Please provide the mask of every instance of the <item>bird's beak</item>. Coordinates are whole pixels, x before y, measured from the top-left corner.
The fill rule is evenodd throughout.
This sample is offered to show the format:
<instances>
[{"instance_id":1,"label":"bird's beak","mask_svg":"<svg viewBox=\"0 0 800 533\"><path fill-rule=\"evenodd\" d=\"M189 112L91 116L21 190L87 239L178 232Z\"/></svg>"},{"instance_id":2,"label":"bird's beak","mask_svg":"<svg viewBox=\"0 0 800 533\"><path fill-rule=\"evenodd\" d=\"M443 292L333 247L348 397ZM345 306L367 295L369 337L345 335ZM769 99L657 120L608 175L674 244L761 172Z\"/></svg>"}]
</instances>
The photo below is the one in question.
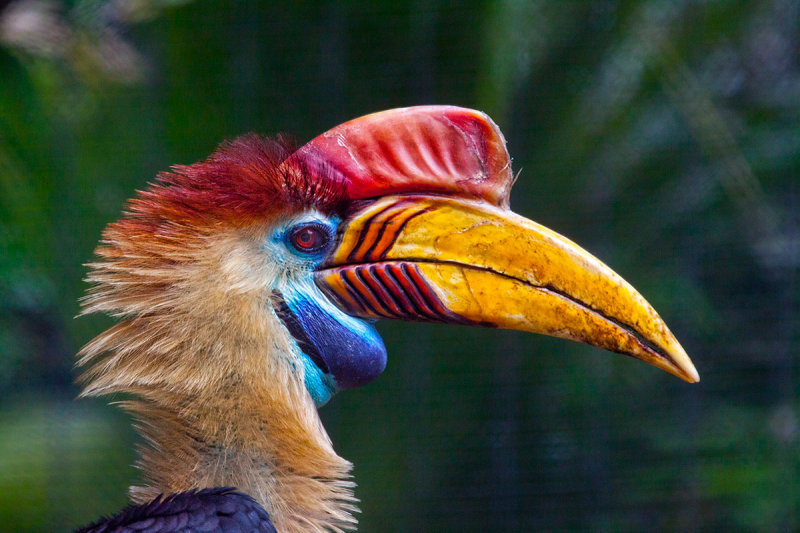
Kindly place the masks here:
<instances>
[{"instance_id":1,"label":"bird's beak","mask_svg":"<svg viewBox=\"0 0 800 533\"><path fill-rule=\"evenodd\" d=\"M659 315L635 289L603 263L565 237L508 210L480 200L456 199L443 196L410 194L382 197L348 216L341 226L338 246L316 273L317 284L347 313L366 319L384 318L431 321L499 327L563 337L638 358L692 383L700 380L694 365Z\"/></svg>"}]
</instances>

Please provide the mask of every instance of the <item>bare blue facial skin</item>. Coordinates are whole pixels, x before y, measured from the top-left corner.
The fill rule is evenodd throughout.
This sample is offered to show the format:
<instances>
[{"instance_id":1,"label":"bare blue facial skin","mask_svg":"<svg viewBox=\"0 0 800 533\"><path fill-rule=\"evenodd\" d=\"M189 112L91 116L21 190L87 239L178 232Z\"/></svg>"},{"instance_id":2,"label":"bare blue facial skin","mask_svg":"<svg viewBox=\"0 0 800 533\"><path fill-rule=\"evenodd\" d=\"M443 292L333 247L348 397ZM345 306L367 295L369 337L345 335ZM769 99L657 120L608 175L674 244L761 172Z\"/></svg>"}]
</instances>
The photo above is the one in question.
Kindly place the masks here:
<instances>
[{"instance_id":1,"label":"bare blue facial skin","mask_svg":"<svg viewBox=\"0 0 800 533\"><path fill-rule=\"evenodd\" d=\"M313 280L313 268L323 260L334 244L335 229L339 221L318 216L309 217L288 223L278 230L267 245L274 253L279 245L283 247L285 263L293 262L306 268L299 269L300 274L293 279L285 280L273 290L273 302L276 313L294 339L303 364L305 385L317 407L324 405L339 390L361 386L377 378L385 369L387 361L386 349L380 336L371 324L346 314L332 303L320 290ZM316 240L325 244L308 253L291 240L298 234L298 229L310 228L319 233L314 235Z\"/></svg>"},{"instance_id":2,"label":"bare blue facial skin","mask_svg":"<svg viewBox=\"0 0 800 533\"><path fill-rule=\"evenodd\" d=\"M278 304L278 314L296 341L303 355L311 364L305 363L306 386L317 404L324 404L340 389L354 388L368 383L378 377L386 367L387 353L381 338L372 325L345 314L329 303L319 290L314 290L315 294L300 293L282 294L284 305Z\"/></svg>"}]
</instances>

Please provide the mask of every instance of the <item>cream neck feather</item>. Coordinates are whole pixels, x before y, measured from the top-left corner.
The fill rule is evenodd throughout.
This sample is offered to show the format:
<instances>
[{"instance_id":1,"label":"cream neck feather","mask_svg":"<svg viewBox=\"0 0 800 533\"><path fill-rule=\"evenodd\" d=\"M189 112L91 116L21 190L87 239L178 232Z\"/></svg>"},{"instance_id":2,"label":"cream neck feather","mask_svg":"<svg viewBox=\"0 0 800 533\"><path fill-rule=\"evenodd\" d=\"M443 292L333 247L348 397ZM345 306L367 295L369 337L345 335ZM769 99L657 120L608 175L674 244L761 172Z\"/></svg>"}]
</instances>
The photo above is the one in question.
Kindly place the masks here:
<instances>
[{"instance_id":1,"label":"cream neck feather","mask_svg":"<svg viewBox=\"0 0 800 533\"><path fill-rule=\"evenodd\" d=\"M144 437L138 465L144 473L144 485L130 489L134 502L145 502L159 494L213 486L233 486L251 495L264 506L279 531L341 531L355 528L356 501L350 476L351 464L336 454L303 382L302 367L296 356L293 340L271 309L268 286L279 274L252 238L233 230L188 237L178 234L143 247L136 240L114 232L113 226L107 231L105 244L96 250L100 260L92 265L88 280L94 284L84 302L84 313L104 312L125 318L82 348L78 365L86 368L84 397L124 392L134 397L121 405L136 417L138 432Z\"/></svg>"}]
</instances>

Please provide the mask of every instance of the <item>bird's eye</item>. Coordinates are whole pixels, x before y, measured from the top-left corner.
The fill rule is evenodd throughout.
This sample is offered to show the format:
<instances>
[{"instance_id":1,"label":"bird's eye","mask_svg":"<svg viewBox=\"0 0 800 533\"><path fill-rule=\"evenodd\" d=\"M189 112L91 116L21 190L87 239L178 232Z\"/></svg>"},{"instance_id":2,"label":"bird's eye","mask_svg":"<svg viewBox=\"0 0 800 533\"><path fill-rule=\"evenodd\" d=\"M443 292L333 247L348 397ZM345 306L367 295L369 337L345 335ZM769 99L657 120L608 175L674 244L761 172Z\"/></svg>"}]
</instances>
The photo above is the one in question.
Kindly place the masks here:
<instances>
[{"instance_id":1,"label":"bird's eye","mask_svg":"<svg viewBox=\"0 0 800 533\"><path fill-rule=\"evenodd\" d=\"M289 243L298 251L305 254L313 254L321 252L327 249L333 239L327 226L317 223L303 223L291 229L288 236Z\"/></svg>"}]
</instances>

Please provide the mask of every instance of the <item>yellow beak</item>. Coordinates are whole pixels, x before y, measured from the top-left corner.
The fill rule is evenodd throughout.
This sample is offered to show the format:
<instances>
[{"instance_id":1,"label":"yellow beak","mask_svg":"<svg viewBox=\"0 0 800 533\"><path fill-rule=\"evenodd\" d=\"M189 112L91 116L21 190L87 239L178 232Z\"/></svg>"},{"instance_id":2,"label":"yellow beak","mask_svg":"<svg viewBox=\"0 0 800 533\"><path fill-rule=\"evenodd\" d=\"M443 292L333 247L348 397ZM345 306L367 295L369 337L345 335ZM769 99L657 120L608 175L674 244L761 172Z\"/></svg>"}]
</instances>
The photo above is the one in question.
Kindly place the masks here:
<instances>
[{"instance_id":1,"label":"yellow beak","mask_svg":"<svg viewBox=\"0 0 800 533\"><path fill-rule=\"evenodd\" d=\"M423 195L398 195L381 198L349 216L342 226L338 247L316 274L317 283L345 311L361 318L385 318L469 324L526 331L571 339L643 360L691 383L700 379L689 357L652 307L630 284L593 256L563 236L510 211L482 201Z\"/></svg>"}]
</instances>

